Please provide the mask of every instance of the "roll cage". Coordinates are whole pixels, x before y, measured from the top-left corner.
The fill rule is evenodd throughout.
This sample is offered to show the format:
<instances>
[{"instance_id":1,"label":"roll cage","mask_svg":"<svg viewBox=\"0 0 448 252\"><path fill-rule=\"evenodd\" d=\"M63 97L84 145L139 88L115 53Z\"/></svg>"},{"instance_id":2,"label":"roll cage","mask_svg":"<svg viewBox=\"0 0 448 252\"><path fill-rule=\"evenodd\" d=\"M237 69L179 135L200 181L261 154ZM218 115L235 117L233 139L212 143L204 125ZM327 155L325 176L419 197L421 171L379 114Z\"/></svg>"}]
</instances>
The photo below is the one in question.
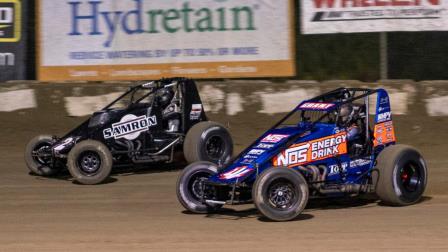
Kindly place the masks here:
<instances>
[{"instance_id":1,"label":"roll cage","mask_svg":"<svg viewBox=\"0 0 448 252\"><path fill-rule=\"evenodd\" d=\"M103 110L106 110L112 107L122 100L126 97L130 95L130 98L128 106L130 106L133 104L137 104L146 98L147 98L152 95L158 90L165 88L176 86L181 79L167 79L165 80L163 79L159 81L153 81L145 83L140 84L129 88L129 90L124 93L103 108ZM141 90L147 90L147 93L141 96L136 99L135 98L136 93ZM154 102L154 99L152 99L152 102Z\"/></svg>"},{"instance_id":2,"label":"roll cage","mask_svg":"<svg viewBox=\"0 0 448 252\"><path fill-rule=\"evenodd\" d=\"M344 104L352 103L357 100L364 99L366 118L365 129L363 130L366 144L372 143L373 139L371 139L373 135L371 130L368 116L369 106L369 97L385 90L379 89L355 88L339 88L304 101L295 108L265 132L270 131L279 127L283 126L286 121L292 117L295 113L300 112L300 119L305 127L305 131L311 130L316 124L321 122L325 118L336 114L335 125L338 120L338 112L341 106ZM315 110L306 110L300 109L300 106L307 102L327 102L335 105L331 107L332 108L317 112L323 112L312 122L307 116L307 112L315 113ZM286 142L279 146L278 150L283 150L297 141L302 136L301 132L292 136ZM250 145L231 161L232 163L237 160L243 157L251 148L255 144L265 137L266 134L263 135L250 144ZM272 159L278 152L273 152L267 160ZM369 147L368 152L370 153L372 149Z\"/></svg>"}]
</instances>

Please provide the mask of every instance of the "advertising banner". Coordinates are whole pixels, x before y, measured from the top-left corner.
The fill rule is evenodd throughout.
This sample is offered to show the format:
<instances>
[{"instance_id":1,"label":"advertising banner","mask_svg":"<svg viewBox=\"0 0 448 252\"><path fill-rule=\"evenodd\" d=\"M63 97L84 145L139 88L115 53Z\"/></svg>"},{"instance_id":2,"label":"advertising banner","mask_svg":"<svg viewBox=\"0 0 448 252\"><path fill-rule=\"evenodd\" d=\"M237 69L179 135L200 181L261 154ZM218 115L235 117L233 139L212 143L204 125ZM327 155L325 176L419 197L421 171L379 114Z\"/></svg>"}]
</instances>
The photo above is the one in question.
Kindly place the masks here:
<instances>
[{"instance_id":1,"label":"advertising banner","mask_svg":"<svg viewBox=\"0 0 448 252\"><path fill-rule=\"evenodd\" d=\"M125 80L154 79L162 77L183 76L198 78L221 78L275 76L295 76L293 14L292 1L288 0L204 0L200 1L184 0L101 0L39 0L39 52L40 56L38 74L40 80Z\"/></svg>"},{"instance_id":2,"label":"advertising banner","mask_svg":"<svg viewBox=\"0 0 448 252\"><path fill-rule=\"evenodd\" d=\"M448 31L448 1L444 0L301 0L302 20L302 33L307 34L342 33L369 32L408 31Z\"/></svg>"},{"instance_id":3,"label":"advertising banner","mask_svg":"<svg viewBox=\"0 0 448 252\"><path fill-rule=\"evenodd\" d=\"M23 24L25 24L26 18L23 14L26 6L19 0L0 0L0 81L14 80L21 79L26 79L26 64L25 60L26 52L26 34L22 32L24 29Z\"/></svg>"}]
</instances>

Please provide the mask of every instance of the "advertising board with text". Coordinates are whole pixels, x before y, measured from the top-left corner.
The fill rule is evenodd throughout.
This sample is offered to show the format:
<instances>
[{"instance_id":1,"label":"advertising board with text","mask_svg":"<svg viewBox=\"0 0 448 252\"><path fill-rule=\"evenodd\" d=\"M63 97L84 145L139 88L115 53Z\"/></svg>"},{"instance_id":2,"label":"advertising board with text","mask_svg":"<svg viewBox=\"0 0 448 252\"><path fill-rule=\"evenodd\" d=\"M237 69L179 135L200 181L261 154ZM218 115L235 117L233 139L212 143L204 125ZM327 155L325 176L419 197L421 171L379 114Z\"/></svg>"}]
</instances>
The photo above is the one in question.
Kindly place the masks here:
<instances>
[{"instance_id":1,"label":"advertising board with text","mask_svg":"<svg viewBox=\"0 0 448 252\"><path fill-rule=\"evenodd\" d=\"M20 0L0 0L0 81L2 81L26 79L27 64L29 57L26 52L27 46L27 29L26 25L28 16L22 14L26 13L27 6L27 2L23 2Z\"/></svg>"},{"instance_id":2,"label":"advertising board with text","mask_svg":"<svg viewBox=\"0 0 448 252\"><path fill-rule=\"evenodd\" d=\"M280 76L295 76L293 17L292 1L252 0L245 1L227 0L180 1L176 0L57 0L39 0L39 80L125 80L154 79L162 77L183 76L198 78L218 78Z\"/></svg>"},{"instance_id":3,"label":"advertising board with text","mask_svg":"<svg viewBox=\"0 0 448 252\"><path fill-rule=\"evenodd\" d=\"M342 33L371 32L406 31L448 31L448 1L444 0L301 0L302 20L302 33L307 34Z\"/></svg>"}]
</instances>

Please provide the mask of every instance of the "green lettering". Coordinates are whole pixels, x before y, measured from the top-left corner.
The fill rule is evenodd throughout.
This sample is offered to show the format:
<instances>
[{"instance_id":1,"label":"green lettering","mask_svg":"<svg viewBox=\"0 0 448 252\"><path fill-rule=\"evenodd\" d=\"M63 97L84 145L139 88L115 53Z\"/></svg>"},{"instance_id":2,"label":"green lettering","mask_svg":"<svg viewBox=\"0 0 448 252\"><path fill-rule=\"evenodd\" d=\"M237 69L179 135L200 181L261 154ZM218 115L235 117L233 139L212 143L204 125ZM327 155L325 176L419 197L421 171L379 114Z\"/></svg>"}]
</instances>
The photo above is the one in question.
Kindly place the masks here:
<instances>
[{"instance_id":1,"label":"green lettering","mask_svg":"<svg viewBox=\"0 0 448 252\"><path fill-rule=\"evenodd\" d=\"M241 26L240 25L240 16L242 12L245 12L247 17L247 23L246 28L242 28L248 30L256 30L253 23L253 12L251 8L247 6L243 7L235 7L231 9L233 13L233 22L234 20L233 29L234 31L238 31L242 30Z\"/></svg>"},{"instance_id":2,"label":"green lettering","mask_svg":"<svg viewBox=\"0 0 448 252\"><path fill-rule=\"evenodd\" d=\"M220 22L219 29L217 30L221 31L225 31L227 30L226 25L226 19L225 12L226 14L226 9L222 7L223 8L220 8L216 10L219 14L219 18Z\"/></svg>"},{"instance_id":3,"label":"green lettering","mask_svg":"<svg viewBox=\"0 0 448 252\"><path fill-rule=\"evenodd\" d=\"M187 1L182 4L182 8L178 9L173 8L166 10L160 9L146 11L148 23L147 33L161 33L159 32L175 33L181 30L190 33L195 31L202 32L225 31L231 30L236 31L249 31L256 30L255 23L254 10L248 6L239 6L231 8L221 7L215 9L203 8L196 10L190 6L190 2Z\"/></svg>"},{"instance_id":4,"label":"green lettering","mask_svg":"<svg viewBox=\"0 0 448 252\"><path fill-rule=\"evenodd\" d=\"M162 16L163 14L163 10L151 10L147 12L147 13L149 17L150 23L150 27L151 27L148 33L159 33L159 31L157 29L157 16L160 15Z\"/></svg>"},{"instance_id":5,"label":"green lettering","mask_svg":"<svg viewBox=\"0 0 448 252\"><path fill-rule=\"evenodd\" d=\"M185 32L189 32L188 33L193 31L195 30L190 27L190 21L189 17L190 13L194 11L194 10L189 7L189 3L187 2L186 1L183 5L183 9L181 10L183 13L183 24Z\"/></svg>"},{"instance_id":6,"label":"green lettering","mask_svg":"<svg viewBox=\"0 0 448 252\"><path fill-rule=\"evenodd\" d=\"M164 23L163 21L164 28L167 32L172 33L173 33L177 32L180 28L181 27L172 28L174 27L170 26L169 22L172 21L178 20L180 17L180 13L175 9L170 9L164 13Z\"/></svg>"},{"instance_id":7,"label":"green lettering","mask_svg":"<svg viewBox=\"0 0 448 252\"><path fill-rule=\"evenodd\" d=\"M214 31L213 23L212 14L211 10L207 8L203 8L201 9L194 14L199 17L203 15L204 13L204 17L203 17L197 21L196 25L196 29L200 32L210 31Z\"/></svg>"}]
</instances>

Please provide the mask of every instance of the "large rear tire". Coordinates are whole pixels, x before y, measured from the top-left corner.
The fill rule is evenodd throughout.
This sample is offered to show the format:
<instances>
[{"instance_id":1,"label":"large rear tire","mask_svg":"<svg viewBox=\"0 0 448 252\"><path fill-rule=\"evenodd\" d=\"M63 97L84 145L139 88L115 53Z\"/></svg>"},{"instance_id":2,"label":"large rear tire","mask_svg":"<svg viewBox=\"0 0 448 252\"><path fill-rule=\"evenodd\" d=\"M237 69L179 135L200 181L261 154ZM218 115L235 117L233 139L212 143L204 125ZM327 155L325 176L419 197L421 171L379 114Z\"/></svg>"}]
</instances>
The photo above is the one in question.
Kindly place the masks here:
<instances>
[{"instance_id":1,"label":"large rear tire","mask_svg":"<svg viewBox=\"0 0 448 252\"><path fill-rule=\"evenodd\" d=\"M376 193L382 202L388 205L397 206L404 206L417 203L421 198L425 190L428 176L426 163L420 153L412 147L404 145L394 145L386 148L378 155L376 168L377 173L373 179L374 184L376 181Z\"/></svg>"},{"instance_id":2,"label":"large rear tire","mask_svg":"<svg viewBox=\"0 0 448 252\"><path fill-rule=\"evenodd\" d=\"M266 217L275 221L288 221L297 217L304 209L308 201L309 193L308 185L304 177L298 172L294 170L286 168L269 168L258 177L252 189L252 196L257 209Z\"/></svg>"},{"instance_id":3,"label":"large rear tire","mask_svg":"<svg viewBox=\"0 0 448 252\"><path fill-rule=\"evenodd\" d=\"M110 175L113 163L113 158L108 148L101 142L93 140L85 140L75 145L69 153L67 160L67 165L70 173L77 182L88 185L98 184L102 182Z\"/></svg>"},{"instance_id":4,"label":"large rear tire","mask_svg":"<svg viewBox=\"0 0 448 252\"><path fill-rule=\"evenodd\" d=\"M177 198L184 208L194 213L206 213L213 212L219 209L223 205L217 204L206 204L201 201L204 193L203 187L203 182L213 175L217 174L218 170L216 165L210 162L204 161L199 161L201 162L196 162L184 168L177 181L176 188ZM207 192L205 193L209 193L212 188L206 188Z\"/></svg>"},{"instance_id":5,"label":"large rear tire","mask_svg":"<svg viewBox=\"0 0 448 252\"><path fill-rule=\"evenodd\" d=\"M37 175L44 176L49 176L53 175L59 171L59 167L55 167L52 156L51 147L54 142L54 138L49 135L39 135L30 140L26 147L24 156L26 164L29 170L33 173Z\"/></svg>"},{"instance_id":6,"label":"large rear tire","mask_svg":"<svg viewBox=\"0 0 448 252\"><path fill-rule=\"evenodd\" d=\"M184 155L188 163L192 163L200 161L208 161L217 164L221 161L223 164L229 161L233 153L233 142L230 134L225 127L215 122L206 121L198 123L191 128L187 133L183 147Z\"/></svg>"}]
</instances>

